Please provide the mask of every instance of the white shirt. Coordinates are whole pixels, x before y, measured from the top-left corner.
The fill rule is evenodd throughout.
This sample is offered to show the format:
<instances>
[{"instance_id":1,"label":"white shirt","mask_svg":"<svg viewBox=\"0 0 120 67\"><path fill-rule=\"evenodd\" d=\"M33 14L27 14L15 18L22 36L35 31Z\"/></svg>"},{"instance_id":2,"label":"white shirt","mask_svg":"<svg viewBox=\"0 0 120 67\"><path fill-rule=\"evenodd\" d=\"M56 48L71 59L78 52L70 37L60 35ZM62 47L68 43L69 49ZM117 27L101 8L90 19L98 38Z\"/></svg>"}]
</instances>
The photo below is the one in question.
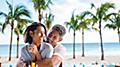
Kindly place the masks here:
<instances>
[{"instance_id":1,"label":"white shirt","mask_svg":"<svg viewBox=\"0 0 120 67\"><path fill-rule=\"evenodd\" d=\"M54 47L50 47L53 45L46 43L48 44L43 43L45 44L41 44L41 48L40 49L42 57L44 57L44 60L46 58L50 58L54 55L55 55L59 56L62 60L63 62L66 50L64 46L62 44L58 44L53 48ZM50 48L45 48L46 45L50 46L48 47ZM57 65L54 66L57 67L61 64L60 63Z\"/></svg>"},{"instance_id":2,"label":"white shirt","mask_svg":"<svg viewBox=\"0 0 120 67\"><path fill-rule=\"evenodd\" d=\"M59 56L62 60L63 62L65 55L66 51L65 47L61 44L57 44L54 48L53 56L54 55L55 55ZM54 66L57 67L61 64L60 63L57 65Z\"/></svg>"}]
</instances>

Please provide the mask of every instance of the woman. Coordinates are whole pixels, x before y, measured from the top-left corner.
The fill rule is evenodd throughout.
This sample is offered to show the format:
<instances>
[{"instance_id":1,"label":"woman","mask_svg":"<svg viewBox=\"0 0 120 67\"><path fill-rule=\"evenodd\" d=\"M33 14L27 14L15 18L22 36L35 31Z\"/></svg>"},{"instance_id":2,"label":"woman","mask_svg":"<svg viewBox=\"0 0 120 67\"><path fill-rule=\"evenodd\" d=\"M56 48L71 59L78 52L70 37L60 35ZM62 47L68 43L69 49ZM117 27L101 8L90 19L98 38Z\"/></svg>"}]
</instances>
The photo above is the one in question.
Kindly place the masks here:
<instances>
[{"instance_id":1,"label":"woman","mask_svg":"<svg viewBox=\"0 0 120 67\"><path fill-rule=\"evenodd\" d=\"M44 38L46 35L46 29L44 25L40 23L35 22L33 23L29 26L27 28L25 31L24 35L25 39L24 37L24 42L28 44L22 48L21 51L21 56L18 63L17 62L17 67L25 67L31 64L31 62L32 62L40 61L41 59L41 55L40 54L41 48L40 50L41 45L43 42Z\"/></svg>"}]
</instances>

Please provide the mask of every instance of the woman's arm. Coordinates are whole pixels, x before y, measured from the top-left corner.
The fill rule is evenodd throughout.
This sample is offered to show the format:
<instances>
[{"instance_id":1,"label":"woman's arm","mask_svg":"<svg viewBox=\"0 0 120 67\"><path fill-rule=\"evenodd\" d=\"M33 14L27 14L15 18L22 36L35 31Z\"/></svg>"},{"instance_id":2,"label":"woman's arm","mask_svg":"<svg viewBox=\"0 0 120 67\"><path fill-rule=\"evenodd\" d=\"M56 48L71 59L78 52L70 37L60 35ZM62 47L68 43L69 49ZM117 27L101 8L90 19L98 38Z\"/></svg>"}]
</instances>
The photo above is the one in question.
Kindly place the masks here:
<instances>
[{"instance_id":1,"label":"woman's arm","mask_svg":"<svg viewBox=\"0 0 120 67\"><path fill-rule=\"evenodd\" d=\"M41 55L38 51L35 56L36 56L36 61L41 61L42 59Z\"/></svg>"},{"instance_id":2,"label":"woman's arm","mask_svg":"<svg viewBox=\"0 0 120 67\"><path fill-rule=\"evenodd\" d=\"M16 67L26 67L26 64L21 57L20 57L16 65Z\"/></svg>"}]
</instances>

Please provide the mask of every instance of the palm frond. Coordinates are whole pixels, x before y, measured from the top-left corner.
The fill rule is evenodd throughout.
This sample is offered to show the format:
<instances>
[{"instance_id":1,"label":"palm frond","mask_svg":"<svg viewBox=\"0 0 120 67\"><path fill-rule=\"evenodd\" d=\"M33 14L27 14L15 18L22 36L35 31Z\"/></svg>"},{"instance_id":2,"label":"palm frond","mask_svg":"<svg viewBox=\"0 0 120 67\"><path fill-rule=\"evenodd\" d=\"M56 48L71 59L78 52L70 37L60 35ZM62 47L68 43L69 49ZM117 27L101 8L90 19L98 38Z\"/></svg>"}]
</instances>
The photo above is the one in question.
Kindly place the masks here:
<instances>
[{"instance_id":1,"label":"palm frond","mask_svg":"<svg viewBox=\"0 0 120 67\"><path fill-rule=\"evenodd\" d=\"M19 29L17 27L14 29L14 33L17 35L21 34L20 33Z\"/></svg>"},{"instance_id":2,"label":"palm frond","mask_svg":"<svg viewBox=\"0 0 120 67\"><path fill-rule=\"evenodd\" d=\"M14 16L16 20L17 17L24 16L31 18L29 11L25 9L21 9L23 10L20 10L16 12L15 12Z\"/></svg>"},{"instance_id":3,"label":"palm frond","mask_svg":"<svg viewBox=\"0 0 120 67\"><path fill-rule=\"evenodd\" d=\"M106 17L106 12L111 8L113 8L114 10L115 6L114 3L107 3L109 2L102 4L101 3L101 7L97 9L100 9L96 11L98 12L97 15L98 13L98 18L100 18L100 19L104 18L105 15Z\"/></svg>"},{"instance_id":4,"label":"palm frond","mask_svg":"<svg viewBox=\"0 0 120 67\"><path fill-rule=\"evenodd\" d=\"M74 30L72 26L70 26L68 32L69 30L69 33L72 28Z\"/></svg>"},{"instance_id":5,"label":"palm frond","mask_svg":"<svg viewBox=\"0 0 120 67\"><path fill-rule=\"evenodd\" d=\"M14 12L15 16L20 10L22 10L26 9L25 6L21 5L17 5L15 8Z\"/></svg>"},{"instance_id":6,"label":"palm frond","mask_svg":"<svg viewBox=\"0 0 120 67\"><path fill-rule=\"evenodd\" d=\"M66 27L69 28L69 33L72 28L71 23L69 22L65 22Z\"/></svg>"},{"instance_id":7,"label":"palm frond","mask_svg":"<svg viewBox=\"0 0 120 67\"><path fill-rule=\"evenodd\" d=\"M112 24L106 24L105 27L106 29L106 27L114 30L117 28L116 25Z\"/></svg>"},{"instance_id":8,"label":"palm frond","mask_svg":"<svg viewBox=\"0 0 120 67\"><path fill-rule=\"evenodd\" d=\"M6 0L6 2L9 8L11 16L12 16L13 12L13 8L11 4Z\"/></svg>"},{"instance_id":9,"label":"palm frond","mask_svg":"<svg viewBox=\"0 0 120 67\"><path fill-rule=\"evenodd\" d=\"M4 33L4 29L5 29L7 24L5 23L3 23L2 29L2 33Z\"/></svg>"},{"instance_id":10,"label":"palm frond","mask_svg":"<svg viewBox=\"0 0 120 67\"><path fill-rule=\"evenodd\" d=\"M50 7L48 6L53 3L52 2L51 0L32 0L32 1L34 4L35 9L37 10L41 10L42 9L44 10Z\"/></svg>"},{"instance_id":11,"label":"palm frond","mask_svg":"<svg viewBox=\"0 0 120 67\"><path fill-rule=\"evenodd\" d=\"M102 19L106 21L109 19L110 19L111 16L115 16L114 17L118 14L114 13L111 13L107 15Z\"/></svg>"},{"instance_id":12,"label":"palm frond","mask_svg":"<svg viewBox=\"0 0 120 67\"><path fill-rule=\"evenodd\" d=\"M108 11L109 8L113 8L114 9L115 8L115 4L113 3L106 2L106 3L101 5L100 9L104 11L104 12Z\"/></svg>"},{"instance_id":13,"label":"palm frond","mask_svg":"<svg viewBox=\"0 0 120 67\"><path fill-rule=\"evenodd\" d=\"M70 24L70 22L64 22L64 23L66 26L67 28Z\"/></svg>"},{"instance_id":14,"label":"palm frond","mask_svg":"<svg viewBox=\"0 0 120 67\"><path fill-rule=\"evenodd\" d=\"M8 15L6 13L0 12L0 16L2 16L6 17Z\"/></svg>"},{"instance_id":15,"label":"palm frond","mask_svg":"<svg viewBox=\"0 0 120 67\"><path fill-rule=\"evenodd\" d=\"M2 23L0 21L0 26L2 26Z\"/></svg>"},{"instance_id":16,"label":"palm frond","mask_svg":"<svg viewBox=\"0 0 120 67\"><path fill-rule=\"evenodd\" d=\"M51 0L48 0L47 4L46 2L46 5L50 10L49 5L52 4L53 4Z\"/></svg>"},{"instance_id":17,"label":"palm frond","mask_svg":"<svg viewBox=\"0 0 120 67\"><path fill-rule=\"evenodd\" d=\"M99 32L99 29L95 27L92 27L92 29L98 32Z\"/></svg>"},{"instance_id":18,"label":"palm frond","mask_svg":"<svg viewBox=\"0 0 120 67\"><path fill-rule=\"evenodd\" d=\"M91 10L93 7L96 8L94 4L95 3L91 3Z\"/></svg>"},{"instance_id":19,"label":"palm frond","mask_svg":"<svg viewBox=\"0 0 120 67\"><path fill-rule=\"evenodd\" d=\"M34 8L37 10L39 7L38 3L39 5L39 0L32 0L33 4L34 4Z\"/></svg>"},{"instance_id":20,"label":"palm frond","mask_svg":"<svg viewBox=\"0 0 120 67\"><path fill-rule=\"evenodd\" d=\"M0 21L0 32L2 29L2 23Z\"/></svg>"}]
</instances>

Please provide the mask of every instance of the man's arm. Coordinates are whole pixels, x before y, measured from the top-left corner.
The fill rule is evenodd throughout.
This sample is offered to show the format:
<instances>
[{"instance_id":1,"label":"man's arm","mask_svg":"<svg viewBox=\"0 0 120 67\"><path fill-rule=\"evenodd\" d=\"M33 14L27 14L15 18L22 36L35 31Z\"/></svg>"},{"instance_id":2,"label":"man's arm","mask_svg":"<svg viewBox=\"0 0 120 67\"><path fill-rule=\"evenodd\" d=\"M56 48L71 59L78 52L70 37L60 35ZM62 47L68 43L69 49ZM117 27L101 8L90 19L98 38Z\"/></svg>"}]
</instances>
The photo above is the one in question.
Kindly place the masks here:
<instances>
[{"instance_id":1,"label":"man's arm","mask_svg":"<svg viewBox=\"0 0 120 67\"><path fill-rule=\"evenodd\" d=\"M64 56L65 52L66 52L64 47L60 46L59 46L55 48L54 51L52 58L43 60L44 61L41 61L38 63L40 67L41 66L42 67L42 66L47 67L59 66L59 65L62 61L64 58Z\"/></svg>"},{"instance_id":2,"label":"man's arm","mask_svg":"<svg viewBox=\"0 0 120 67\"><path fill-rule=\"evenodd\" d=\"M53 55L52 58L48 59L47 59L40 61L37 62L38 66L39 67L44 67L42 66L47 67L52 67L56 65L57 65L62 62L62 59L57 55Z\"/></svg>"}]
</instances>

